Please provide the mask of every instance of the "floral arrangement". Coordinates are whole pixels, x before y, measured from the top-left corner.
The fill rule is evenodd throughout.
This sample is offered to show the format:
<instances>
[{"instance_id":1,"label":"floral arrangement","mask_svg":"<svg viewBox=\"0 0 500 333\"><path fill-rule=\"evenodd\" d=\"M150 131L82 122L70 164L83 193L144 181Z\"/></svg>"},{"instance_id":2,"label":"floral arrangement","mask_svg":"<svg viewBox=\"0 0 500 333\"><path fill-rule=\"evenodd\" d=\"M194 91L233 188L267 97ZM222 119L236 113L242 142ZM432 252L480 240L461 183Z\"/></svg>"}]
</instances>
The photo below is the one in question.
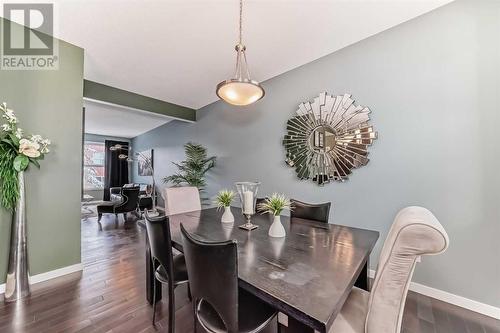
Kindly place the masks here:
<instances>
[{"instance_id":1,"label":"floral arrangement","mask_svg":"<svg viewBox=\"0 0 500 333\"><path fill-rule=\"evenodd\" d=\"M293 210L290 200L283 194L274 193L269 197L265 199L262 203L258 204L258 210L263 214L269 213L275 216L279 216L283 210L287 209L288 210Z\"/></svg>"},{"instance_id":2,"label":"floral arrangement","mask_svg":"<svg viewBox=\"0 0 500 333\"><path fill-rule=\"evenodd\" d=\"M0 204L8 210L12 210L15 206L19 197L18 178L18 173L27 169L30 163L40 168L39 160L43 160L45 155L50 152L49 148L51 141L43 138L39 135L26 135L23 130L18 125L19 122L13 110L8 108L5 102L0 105L0 119L3 123L0 127Z\"/></svg>"},{"instance_id":3,"label":"floral arrangement","mask_svg":"<svg viewBox=\"0 0 500 333\"><path fill-rule=\"evenodd\" d=\"M216 203L219 210L222 208L229 207L231 204L235 196L235 192L231 190L224 189L218 192L216 199L214 203Z\"/></svg>"}]
</instances>

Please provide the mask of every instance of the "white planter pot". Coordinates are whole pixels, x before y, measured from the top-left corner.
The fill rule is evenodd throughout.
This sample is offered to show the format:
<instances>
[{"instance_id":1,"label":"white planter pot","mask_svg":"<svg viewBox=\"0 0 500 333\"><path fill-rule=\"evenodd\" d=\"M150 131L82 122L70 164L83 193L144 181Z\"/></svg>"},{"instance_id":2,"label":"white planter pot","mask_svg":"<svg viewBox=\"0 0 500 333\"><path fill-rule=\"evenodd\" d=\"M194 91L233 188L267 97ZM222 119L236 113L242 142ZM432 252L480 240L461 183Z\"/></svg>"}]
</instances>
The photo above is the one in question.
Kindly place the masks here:
<instances>
[{"instance_id":1,"label":"white planter pot","mask_svg":"<svg viewBox=\"0 0 500 333\"><path fill-rule=\"evenodd\" d=\"M285 237L286 235L285 229L281 223L281 221L280 216L274 216L274 218L273 222L270 227L268 234L271 237Z\"/></svg>"},{"instance_id":2,"label":"white planter pot","mask_svg":"<svg viewBox=\"0 0 500 333\"><path fill-rule=\"evenodd\" d=\"M222 216L221 221L223 223L233 223L234 221L234 217L231 211L231 207L224 207L224 212Z\"/></svg>"}]
</instances>

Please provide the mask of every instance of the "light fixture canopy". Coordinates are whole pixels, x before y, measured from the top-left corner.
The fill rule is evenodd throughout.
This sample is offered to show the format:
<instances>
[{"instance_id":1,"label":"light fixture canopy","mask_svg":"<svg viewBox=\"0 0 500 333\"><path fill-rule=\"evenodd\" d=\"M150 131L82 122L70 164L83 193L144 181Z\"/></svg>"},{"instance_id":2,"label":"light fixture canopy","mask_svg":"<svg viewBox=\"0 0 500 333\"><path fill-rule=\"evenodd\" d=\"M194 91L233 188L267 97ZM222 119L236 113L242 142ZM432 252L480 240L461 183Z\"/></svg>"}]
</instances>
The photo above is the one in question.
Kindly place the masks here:
<instances>
[{"instance_id":1,"label":"light fixture canopy","mask_svg":"<svg viewBox=\"0 0 500 333\"><path fill-rule=\"evenodd\" d=\"M246 48L242 42L242 0L240 0L239 40L238 44L234 47L237 53L236 66L233 78L221 82L217 85L216 92L218 97L230 104L239 106L243 106L251 104L263 98L265 94L263 87L258 83L260 82L251 79L246 58Z\"/></svg>"}]
</instances>

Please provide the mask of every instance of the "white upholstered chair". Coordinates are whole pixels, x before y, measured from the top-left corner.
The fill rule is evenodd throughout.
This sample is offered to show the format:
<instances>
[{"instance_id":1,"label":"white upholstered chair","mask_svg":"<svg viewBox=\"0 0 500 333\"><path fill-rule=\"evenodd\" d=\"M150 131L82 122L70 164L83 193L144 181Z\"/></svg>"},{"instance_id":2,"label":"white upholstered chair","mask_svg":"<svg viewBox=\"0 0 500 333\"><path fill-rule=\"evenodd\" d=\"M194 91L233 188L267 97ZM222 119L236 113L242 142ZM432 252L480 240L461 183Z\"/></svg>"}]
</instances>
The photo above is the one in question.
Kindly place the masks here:
<instances>
[{"instance_id":1,"label":"white upholstered chair","mask_svg":"<svg viewBox=\"0 0 500 333\"><path fill-rule=\"evenodd\" d=\"M182 213L194 211L201 210L201 203L198 189L195 187L168 187L170 188L165 188L163 196L165 203L165 215L169 216Z\"/></svg>"},{"instance_id":2,"label":"white upholstered chair","mask_svg":"<svg viewBox=\"0 0 500 333\"><path fill-rule=\"evenodd\" d=\"M334 333L399 333L401 329L402 317L408 290L418 257L422 255L433 255L441 253L447 249L449 241L447 233L433 214L428 210L422 207L413 206L402 209L397 215L387 237L381 252L377 271L371 293L354 287L340 313L335 320L329 332Z\"/></svg>"}]
</instances>

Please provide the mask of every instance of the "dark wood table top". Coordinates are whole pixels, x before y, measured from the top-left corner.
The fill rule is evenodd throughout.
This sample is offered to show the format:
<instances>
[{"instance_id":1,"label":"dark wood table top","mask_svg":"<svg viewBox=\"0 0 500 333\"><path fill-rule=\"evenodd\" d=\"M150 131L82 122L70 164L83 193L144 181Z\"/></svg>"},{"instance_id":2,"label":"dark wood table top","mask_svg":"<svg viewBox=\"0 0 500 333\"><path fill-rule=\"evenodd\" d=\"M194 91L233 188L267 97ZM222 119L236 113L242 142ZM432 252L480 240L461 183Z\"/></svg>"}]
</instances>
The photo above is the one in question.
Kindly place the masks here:
<instances>
[{"instance_id":1,"label":"dark wood table top","mask_svg":"<svg viewBox=\"0 0 500 333\"><path fill-rule=\"evenodd\" d=\"M182 251L182 244L179 226L182 222L186 229L200 239L207 241L219 241L234 239L238 241L238 264L240 285L278 309L320 332L326 332L331 325L340 310L369 256L379 236L379 232L331 224L326 224L299 219L295 219L290 224L290 217L281 216L287 234L285 238L273 238L268 236L268 230L273 218L268 215L254 215L251 221L260 227L250 232L237 227L245 222L240 209L232 206L235 221L233 225L219 222L223 212L214 208L170 216L173 246Z\"/></svg>"}]
</instances>

